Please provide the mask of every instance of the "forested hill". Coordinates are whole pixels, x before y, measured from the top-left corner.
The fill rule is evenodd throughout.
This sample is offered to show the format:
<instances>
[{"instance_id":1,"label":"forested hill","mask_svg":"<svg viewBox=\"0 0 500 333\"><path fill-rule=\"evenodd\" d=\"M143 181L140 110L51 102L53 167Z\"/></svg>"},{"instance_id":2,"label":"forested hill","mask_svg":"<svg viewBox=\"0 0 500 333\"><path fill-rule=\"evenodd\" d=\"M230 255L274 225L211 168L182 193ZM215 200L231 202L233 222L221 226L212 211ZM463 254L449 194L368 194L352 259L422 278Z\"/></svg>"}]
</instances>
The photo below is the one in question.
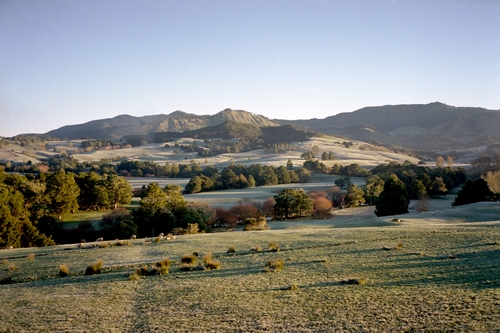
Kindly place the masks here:
<instances>
[{"instance_id":1,"label":"forested hill","mask_svg":"<svg viewBox=\"0 0 500 333\"><path fill-rule=\"evenodd\" d=\"M134 146L146 143L154 143L174 141L179 138L208 139L220 139L225 140L238 139L239 141L251 144L255 143L261 146L269 144L283 143L287 143L295 141L304 141L318 134L317 132L305 129L293 125L271 126L261 127L251 124L228 121L222 124L210 126L195 130L182 132L158 132L145 135L126 135L123 139Z\"/></svg>"},{"instance_id":2,"label":"forested hill","mask_svg":"<svg viewBox=\"0 0 500 333\"><path fill-rule=\"evenodd\" d=\"M469 107L454 107L437 102L424 105L420 104L408 105L392 105L373 107L366 107L353 112L342 113L322 119L294 120L274 120L283 124L293 124L321 132L344 136L351 139L387 145L397 145L414 149L455 149L488 144L494 142L500 142L500 111Z\"/></svg>"},{"instance_id":3,"label":"forested hill","mask_svg":"<svg viewBox=\"0 0 500 333\"><path fill-rule=\"evenodd\" d=\"M277 126L279 125L265 117L248 112L229 109L226 109L214 115L198 115L177 111L167 115L157 115L138 117L127 115L122 115L112 118L91 121L83 124L65 126L55 130L45 133L46 136L57 138L77 139L86 138L112 140L118 140L127 135L141 135L159 132L180 132L189 131L225 123L229 121L253 125L260 127L271 126Z\"/></svg>"}]
</instances>

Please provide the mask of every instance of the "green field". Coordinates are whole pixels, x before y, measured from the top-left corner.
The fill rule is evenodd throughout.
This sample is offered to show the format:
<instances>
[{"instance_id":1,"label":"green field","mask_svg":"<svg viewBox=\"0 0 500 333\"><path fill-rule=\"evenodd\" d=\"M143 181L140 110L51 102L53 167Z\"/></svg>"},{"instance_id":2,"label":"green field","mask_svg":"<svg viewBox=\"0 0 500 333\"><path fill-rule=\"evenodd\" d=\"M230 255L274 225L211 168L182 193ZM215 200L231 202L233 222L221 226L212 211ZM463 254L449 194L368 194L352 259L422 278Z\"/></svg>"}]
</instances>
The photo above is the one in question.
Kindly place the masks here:
<instances>
[{"instance_id":1,"label":"green field","mask_svg":"<svg viewBox=\"0 0 500 333\"><path fill-rule=\"evenodd\" d=\"M13 263L18 268L12 271L13 283L0 286L0 332L168 332L429 332L489 332L500 331L500 205L496 203L481 203L446 210L403 216L403 222L392 222L390 218L365 217L363 209L322 221L270 222L271 230L255 232L232 232L178 236L176 240L156 242L134 241L132 246L80 249L74 245L0 251L0 274L5 277ZM220 270L181 271L180 257L194 252L211 253L221 264ZM135 282L127 277L135 268L150 264L167 257L173 261L168 276L147 276ZM100 275L85 276L85 267L99 259L104 261L104 269ZM263 272L266 262L279 258L284 260L283 270L276 272ZM68 265L70 276L58 277L58 265ZM366 279L365 285L343 284L347 279ZM267 250L269 242L275 242L282 248L278 253ZM237 253L226 253L229 246L234 246ZM262 248L258 253L250 250L258 245ZM30 253L36 254L34 260L26 259ZM288 290L293 284L297 290Z\"/></svg>"}]
</instances>

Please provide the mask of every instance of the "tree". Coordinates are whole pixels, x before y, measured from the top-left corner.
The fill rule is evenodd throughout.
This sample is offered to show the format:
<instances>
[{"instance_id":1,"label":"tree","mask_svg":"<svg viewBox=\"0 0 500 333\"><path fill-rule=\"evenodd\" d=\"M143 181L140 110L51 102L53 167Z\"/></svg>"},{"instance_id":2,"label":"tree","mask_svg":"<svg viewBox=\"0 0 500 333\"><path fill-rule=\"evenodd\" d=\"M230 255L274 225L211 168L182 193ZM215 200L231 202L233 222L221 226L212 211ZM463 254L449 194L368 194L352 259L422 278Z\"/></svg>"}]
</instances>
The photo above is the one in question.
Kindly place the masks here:
<instances>
[{"instance_id":1,"label":"tree","mask_svg":"<svg viewBox=\"0 0 500 333\"><path fill-rule=\"evenodd\" d=\"M436 177L432 184L431 190L431 194L439 197L441 195L445 195L448 191L445 183L442 177Z\"/></svg>"},{"instance_id":2,"label":"tree","mask_svg":"<svg viewBox=\"0 0 500 333\"><path fill-rule=\"evenodd\" d=\"M276 174L278 178L278 183L281 184L287 184L291 183L290 175L289 170L288 170L283 166L281 166L276 169Z\"/></svg>"},{"instance_id":3,"label":"tree","mask_svg":"<svg viewBox=\"0 0 500 333\"><path fill-rule=\"evenodd\" d=\"M131 203L132 197L132 193L133 189L129 182L123 177L112 174L107 176L107 177L104 183L108 191L108 196L109 200L115 210L119 205L126 205Z\"/></svg>"},{"instance_id":4,"label":"tree","mask_svg":"<svg viewBox=\"0 0 500 333\"><path fill-rule=\"evenodd\" d=\"M297 190L289 188L285 188L278 195L274 196L275 203L274 208L274 212L277 219L286 219L298 215L299 217L302 216L302 212L305 210L311 209L312 202L306 192L302 189Z\"/></svg>"},{"instance_id":5,"label":"tree","mask_svg":"<svg viewBox=\"0 0 500 333\"><path fill-rule=\"evenodd\" d=\"M384 181L382 178L377 175L372 175L374 176L370 176L365 180L365 184L362 188L364 192L364 196L365 200L368 204L375 204L377 201L379 197L381 192L383 191Z\"/></svg>"},{"instance_id":6,"label":"tree","mask_svg":"<svg viewBox=\"0 0 500 333\"><path fill-rule=\"evenodd\" d=\"M442 156L438 156L436 159L436 167L443 167L444 165L444 158Z\"/></svg>"},{"instance_id":7,"label":"tree","mask_svg":"<svg viewBox=\"0 0 500 333\"><path fill-rule=\"evenodd\" d=\"M350 177L348 176L340 176L334 181L335 185L343 189L347 187L351 184Z\"/></svg>"},{"instance_id":8,"label":"tree","mask_svg":"<svg viewBox=\"0 0 500 333\"><path fill-rule=\"evenodd\" d=\"M182 208L186 206L186 202L183 196L182 195L182 187L178 185L173 185L169 184L164 187L163 191L166 193L167 197L167 202L165 206L168 210L174 211Z\"/></svg>"},{"instance_id":9,"label":"tree","mask_svg":"<svg viewBox=\"0 0 500 333\"><path fill-rule=\"evenodd\" d=\"M418 199L427 196L427 191L425 186L422 180L416 179L414 179L411 184L410 187L410 198L414 199Z\"/></svg>"},{"instance_id":10,"label":"tree","mask_svg":"<svg viewBox=\"0 0 500 333\"><path fill-rule=\"evenodd\" d=\"M358 206L364 203L365 201L364 196L364 192L354 184L351 183L348 187L346 196L345 201L347 206L350 207Z\"/></svg>"},{"instance_id":11,"label":"tree","mask_svg":"<svg viewBox=\"0 0 500 333\"><path fill-rule=\"evenodd\" d=\"M293 164L291 160L292 159L288 159L287 164L287 169L291 169L293 168Z\"/></svg>"},{"instance_id":12,"label":"tree","mask_svg":"<svg viewBox=\"0 0 500 333\"><path fill-rule=\"evenodd\" d=\"M456 206L468 204L483 201L490 201L494 196L494 195L489 188L487 182L483 179L478 179L474 181L468 179L458 193L452 205L452 206Z\"/></svg>"},{"instance_id":13,"label":"tree","mask_svg":"<svg viewBox=\"0 0 500 333\"><path fill-rule=\"evenodd\" d=\"M408 213L409 197L406 188L404 184L395 174L391 174L384 183L384 188L379 198L378 202L376 206L375 214L378 216L382 216L402 214Z\"/></svg>"},{"instance_id":14,"label":"tree","mask_svg":"<svg viewBox=\"0 0 500 333\"><path fill-rule=\"evenodd\" d=\"M484 179L487 183L488 187L491 192L495 194L500 194L500 171L498 171L492 172L490 171L480 178Z\"/></svg>"},{"instance_id":15,"label":"tree","mask_svg":"<svg viewBox=\"0 0 500 333\"><path fill-rule=\"evenodd\" d=\"M48 200L48 207L61 221L62 215L78 210L78 198L80 190L72 174L68 174L61 170L61 171L54 173L47 174L45 195Z\"/></svg>"}]
</instances>

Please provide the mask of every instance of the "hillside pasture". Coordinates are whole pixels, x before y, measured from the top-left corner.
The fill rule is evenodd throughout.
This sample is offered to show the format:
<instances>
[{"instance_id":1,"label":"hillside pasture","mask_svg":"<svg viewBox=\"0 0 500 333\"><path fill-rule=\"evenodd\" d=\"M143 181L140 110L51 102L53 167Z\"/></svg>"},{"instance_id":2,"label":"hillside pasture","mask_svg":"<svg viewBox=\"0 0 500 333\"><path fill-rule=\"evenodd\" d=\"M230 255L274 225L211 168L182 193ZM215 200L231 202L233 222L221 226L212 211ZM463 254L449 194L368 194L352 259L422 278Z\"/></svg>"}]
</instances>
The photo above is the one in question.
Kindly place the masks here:
<instances>
[{"instance_id":1,"label":"hillside pasture","mask_svg":"<svg viewBox=\"0 0 500 333\"><path fill-rule=\"evenodd\" d=\"M321 332L329 331L350 332L450 331L492 332L500 330L500 205L496 203L481 203L434 212L432 220L428 215L414 214L399 216L403 222L392 222L392 217L381 218L352 214L330 220L291 222L272 222L270 231L216 233L179 236L175 241L147 242L143 239L134 240L133 245L82 249L72 245L0 251L0 275L12 274L14 284L0 285L0 330L15 332L62 332L75 331L98 332ZM182 271L180 257L195 252L209 254L222 265L219 270ZM169 275L146 276L133 281L127 276L136 269L158 261L164 258L172 259ZM85 267L99 259L105 263L100 275L85 276ZM284 264L281 271L264 273L266 262L282 258ZM68 266L69 277L58 277L58 267L63 264ZM280 252L267 251L267 245L272 242L279 244ZM16 264L17 270L8 271L9 264ZM226 253L232 245L236 253ZM467 218L459 218L467 212L472 212ZM26 259L33 252L34 260ZM262 250L252 251L258 245Z\"/></svg>"}]
</instances>

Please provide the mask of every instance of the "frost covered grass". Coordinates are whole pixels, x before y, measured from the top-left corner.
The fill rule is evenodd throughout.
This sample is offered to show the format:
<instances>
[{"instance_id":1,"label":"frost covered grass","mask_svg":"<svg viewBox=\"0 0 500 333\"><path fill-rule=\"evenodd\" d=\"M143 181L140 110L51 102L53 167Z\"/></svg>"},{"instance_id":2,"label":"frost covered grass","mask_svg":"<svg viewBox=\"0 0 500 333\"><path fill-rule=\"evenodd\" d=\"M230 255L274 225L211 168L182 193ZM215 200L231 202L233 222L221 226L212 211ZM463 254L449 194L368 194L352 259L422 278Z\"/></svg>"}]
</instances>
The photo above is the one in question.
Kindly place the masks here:
<instances>
[{"instance_id":1,"label":"frost covered grass","mask_svg":"<svg viewBox=\"0 0 500 333\"><path fill-rule=\"evenodd\" d=\"M135 246L80 249L75 246L20 249L0 251L0 275L12 276L12 284L0 284L0 307L1 329L16 332L49 331L170 332L174 327L177 332L226 332L269 331L292 332L339 331L347 332L428 331L463 331L488 332L500 330L500 244L500 223L494 220L479 222L460 221L457 211L453 208L448 219L445 213L435 214L432 219L404 218L402 223L390 223L390 218L364 218L355 220L344 217L326 221L271 222L271 230L262 232L235 232L179 236L175 242L162 242L154 246L143 245L143 240L132 241ZM183 271L181 257L195 251L206 254L195 268ZM152 265L168 267L168 274L130 277L130 273ZM105 264L98 275L85 275L86 265L101 259ZM267 250L269 242L279 244L280 252L251 250L257 246ZM268 263L278 263L282 269L268 274L262 272ZM470 208L477 214L489 214L491 207L478 205ZM214 257L220 264L219 269L203 269ZM58 274L62 264L72 273L62 279ZM29 253L36 254L36 260L25 260ZM402 247L392 251L383 250L388 246L397 248L401 242ZM232 246L240 250L232 254L226 251ZM17 270L8 270L8 264L16 264Z\"/></svg>"}]
</instances>

